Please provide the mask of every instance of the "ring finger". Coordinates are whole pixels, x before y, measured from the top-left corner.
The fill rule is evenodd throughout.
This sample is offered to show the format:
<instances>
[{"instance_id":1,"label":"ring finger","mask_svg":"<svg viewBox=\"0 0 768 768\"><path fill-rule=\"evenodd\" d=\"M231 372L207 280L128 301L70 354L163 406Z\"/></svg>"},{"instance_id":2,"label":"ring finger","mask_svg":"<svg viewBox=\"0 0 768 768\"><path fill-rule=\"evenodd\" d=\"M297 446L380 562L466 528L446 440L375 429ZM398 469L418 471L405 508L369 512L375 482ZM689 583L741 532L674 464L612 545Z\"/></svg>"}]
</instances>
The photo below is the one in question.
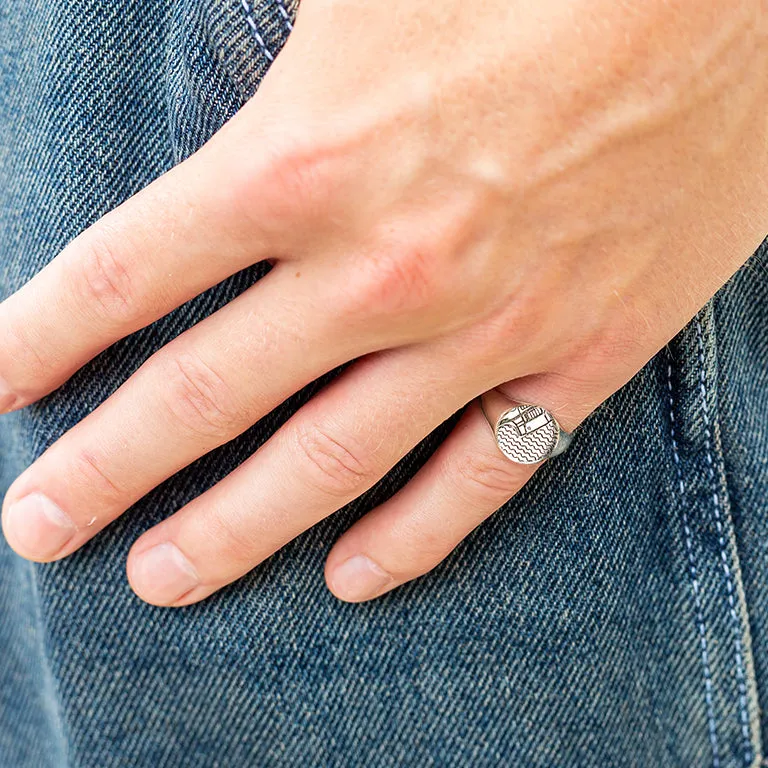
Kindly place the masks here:
<instances>
[{"instance_id":1,"label":"ring finger","mask_svg":"<svg viewBox=\"0 0 768 768\"><path fill-rule=\"evenodd\" d=\"M410 482L391 498L356 523L334 546L326 562L326 580L331 591L342 600L356 602L372 599L426 573L440 563L471 531L513 497L529 480L541 464L518 464L506 458L498 448L491 428L477 399L467 409L451 433ZM572 409L559 407L554 391L546 389L541 376L509 382L492 393L503 403L506 397L498 394L499 389L515 394L514 401L539 402L554 413L565 429L572 430L587 412L575 413ZM492 417L498 416L505 406L497 404ZM514 405L510 398L506 407Z\"/></svg>"}]
</instances>

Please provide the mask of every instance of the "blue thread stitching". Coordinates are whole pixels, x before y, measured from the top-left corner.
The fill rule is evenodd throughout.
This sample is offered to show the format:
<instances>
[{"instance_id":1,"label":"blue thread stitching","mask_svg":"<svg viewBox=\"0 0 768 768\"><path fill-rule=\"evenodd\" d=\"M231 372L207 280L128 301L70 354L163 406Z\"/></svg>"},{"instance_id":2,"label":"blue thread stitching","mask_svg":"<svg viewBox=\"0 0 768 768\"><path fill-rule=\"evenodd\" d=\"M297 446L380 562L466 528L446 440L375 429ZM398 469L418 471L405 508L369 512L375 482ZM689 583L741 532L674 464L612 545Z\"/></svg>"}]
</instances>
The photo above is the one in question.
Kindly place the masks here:
<instances>
[{"instance_id":1,"label":"blue thread stitching","mask_svg":"<svg viewBox=\"0 0 768 768\"><path fill-rule=\"evenodd\" d=\"M742 644L740 634L740 622L736 613L733 581L727 557L727 552L720 512L720 500L714 470L714 463L712 453L712 440L706 388L703 332L699 316L695 321L697 333L700 373L699 382L702 399L702 409L705 427L705 436L706 456L709 477L712 484L712 495L714 515L720 549L720 557L724 572L729 610L734 636L734 650L742 736L744 744L744 765L751 765L752 753L747 706L747 696Z\"/></svg>"},{"instance_id":2,"label":"blue thread stitching","mask_svg":"<svg viewBox=\"0 0 768 768\"><path fill-rule=\"evenodd\" d=\"M252 16L252 9L247 0L241 0L241 3L246 15L246 19L252 31L254 36L263 52L270 62L274 61L274 57L268 48L261 34L257 25Z\"/></svg>"},{"instance_id":3,"label":"blue thread stitching","mask_svg":"<svg viewBox=\"0 0 768 768\"><path fill-rule=\"evenodd\" d=\"M281 14L284 20L285 26L289 33L292 31L293 27L289 14L286 8L285 8L283 0L276 0L277 7Z\"/></svg>"},{"instance_id":4,"label":"blue thread stitching","mask_svg":"<svg viewBox=\"0 0 768 768\"><path fill-rule=\"evenodd\" d=\"M672 385L672 366L670 362L667 369L667 380L670 415L673 456L677 475L685 537L685 545L689 563L689 573L695 608L697 628L698 628L704 679L709 738L711 744L713 759L713 768L719 768L720 764L712 691L712 677L709 662L708 650L703 612L699 589L696 561L692 541L692 537L687 510L686 499L686 488L683 478L675 427L675 421L674 410L675 404Z\"/></svg>"}]
</instances>

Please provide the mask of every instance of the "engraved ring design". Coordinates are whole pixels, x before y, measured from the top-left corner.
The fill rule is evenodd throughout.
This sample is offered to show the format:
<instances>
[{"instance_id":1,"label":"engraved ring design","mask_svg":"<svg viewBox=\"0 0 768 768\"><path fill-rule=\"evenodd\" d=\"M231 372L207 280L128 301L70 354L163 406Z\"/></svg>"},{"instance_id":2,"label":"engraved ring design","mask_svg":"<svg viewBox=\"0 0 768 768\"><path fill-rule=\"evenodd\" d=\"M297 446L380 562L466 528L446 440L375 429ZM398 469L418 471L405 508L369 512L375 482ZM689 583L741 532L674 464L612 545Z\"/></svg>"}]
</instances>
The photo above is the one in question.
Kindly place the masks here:
<instances>
[{"instance_id":1,"label":"engraved ring design","mask_svg":"<svg viewBox=\"0 0 768 768\"><path fill-rule=\"evenodd\" d=\"M564 431L551 413L541 406L529 403L513 402L496 390L491 390L480 397L482 411L493 431L497 446L503 455L511 461L520 464L536 464L563 453L572 441L572 434Z\"/></svg>"}]
</instances>

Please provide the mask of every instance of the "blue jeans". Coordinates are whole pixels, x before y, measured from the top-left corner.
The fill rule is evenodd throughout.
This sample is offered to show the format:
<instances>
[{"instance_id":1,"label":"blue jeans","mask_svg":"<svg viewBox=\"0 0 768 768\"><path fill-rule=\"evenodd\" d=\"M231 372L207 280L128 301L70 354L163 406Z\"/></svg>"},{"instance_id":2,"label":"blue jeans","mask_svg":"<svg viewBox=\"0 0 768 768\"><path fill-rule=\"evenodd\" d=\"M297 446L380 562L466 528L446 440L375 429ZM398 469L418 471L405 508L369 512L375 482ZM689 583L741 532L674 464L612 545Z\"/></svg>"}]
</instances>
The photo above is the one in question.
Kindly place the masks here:
<instances>
[{"instance_id":1,"label":"blue jeans","mask_svg":"<svg viewBox=\"0 0 768 768\"><path fill-rule=\"evenodd\" d=\"M304 535L234 585L199 605L174 611L140 603L127 586L123 567L129 546L140 534L230 472L338 371L302 390L245 434L162 484L80 552L63 562L38 566L17 558L0 540L0 767L141 766L652 766L758 766L768 721L760 715L768 696L768 247L764 246L673 342L587 421L569 453L552 463L429 575L369 604L343 605L325 589L323 558L340 532L407 482L449 431L458 415L431 434L371 491ZM295 6L286 0L138 0L121 4L88 0L29 0L0 8L0 289L4 297L21 286L83 228L198 148L252 95L288 35ZM0 483L2 490L52 442L99 404L155 350L253 284L267 269L257 264L105 351L53 394L23 411L0 418Z\"/></svg>"}]
</instances>

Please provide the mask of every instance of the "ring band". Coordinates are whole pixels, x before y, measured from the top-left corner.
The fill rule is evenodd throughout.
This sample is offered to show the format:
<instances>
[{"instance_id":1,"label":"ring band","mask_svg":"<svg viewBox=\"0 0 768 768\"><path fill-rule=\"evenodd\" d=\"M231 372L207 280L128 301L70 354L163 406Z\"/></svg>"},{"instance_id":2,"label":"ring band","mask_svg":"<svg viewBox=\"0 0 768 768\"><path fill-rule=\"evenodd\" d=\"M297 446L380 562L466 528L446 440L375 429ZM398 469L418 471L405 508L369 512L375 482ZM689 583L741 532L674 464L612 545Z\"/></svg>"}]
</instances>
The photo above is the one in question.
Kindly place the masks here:
<instances>
[{"instance_id":1,"label":"ring band","mask_svg":"<svg viewBox=\"0 0 768 768\"><path fill-rule=\"evenodd\" d=\"M551 413L541 406L528 403L513 402L495 389L483 394L480 399L481 408L493 431L497 446L503 455L511 461L520 464L536 464L563 453L572 442L572 434L564 431Z\"/></svg>"}]
</instances>

